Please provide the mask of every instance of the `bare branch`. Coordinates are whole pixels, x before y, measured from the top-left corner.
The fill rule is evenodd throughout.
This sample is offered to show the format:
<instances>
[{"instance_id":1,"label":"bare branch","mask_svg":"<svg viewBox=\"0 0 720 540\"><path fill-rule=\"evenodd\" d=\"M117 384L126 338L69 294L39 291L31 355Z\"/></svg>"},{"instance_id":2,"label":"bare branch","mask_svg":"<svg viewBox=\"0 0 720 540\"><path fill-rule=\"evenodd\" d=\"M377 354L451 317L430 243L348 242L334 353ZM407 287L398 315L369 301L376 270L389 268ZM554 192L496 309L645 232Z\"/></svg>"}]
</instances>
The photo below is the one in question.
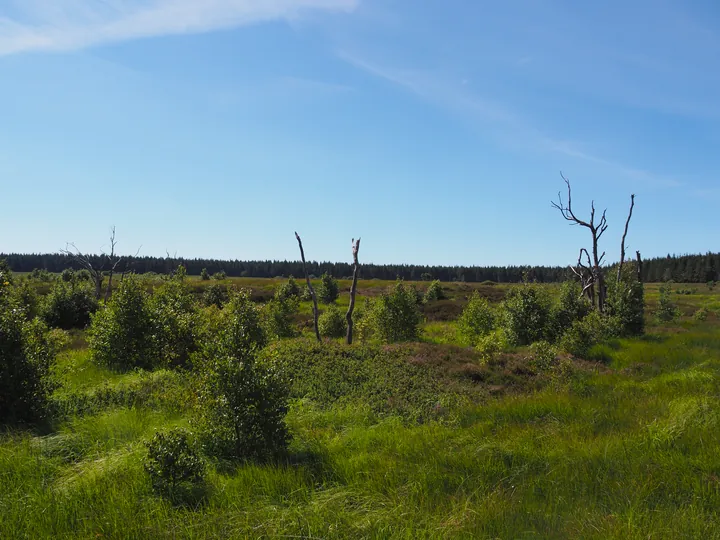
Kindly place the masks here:
<instances>
[{"instance_id":1,"label":"bare branch","mask_svg":"<svg viewBox=\"0 0 720 540\"><path fill-rule=\"evenodd\" d=\"M626 238L630 221L633 213L635 195L633 193L631 196L631 203L628 216L626 222L621 242L621 247L620 260L618 265L617 276L618 283L621 279L622 268L624 263L625 256L626 242ZM639 260L639 252L637 252L638 258Z\"/></svg>"}]
</instances>

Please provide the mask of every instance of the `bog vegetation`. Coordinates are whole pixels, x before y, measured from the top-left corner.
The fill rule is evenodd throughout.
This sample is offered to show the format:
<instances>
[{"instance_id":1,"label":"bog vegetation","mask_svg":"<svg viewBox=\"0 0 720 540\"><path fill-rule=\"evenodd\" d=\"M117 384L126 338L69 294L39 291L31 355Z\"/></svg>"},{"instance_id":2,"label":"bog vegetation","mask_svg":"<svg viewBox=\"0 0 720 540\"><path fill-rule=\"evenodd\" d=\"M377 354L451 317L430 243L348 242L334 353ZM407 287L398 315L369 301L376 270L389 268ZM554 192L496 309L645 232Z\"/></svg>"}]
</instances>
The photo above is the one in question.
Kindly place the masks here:
<instances>
[{"instance_id":1,"label":"bog vegetation","mask_svg":"<svg viewBox=\"0 0 720 540\"><path fill-rule=\"evenodd\" d=\"M421 281L357 280L359 241L353 243L352 281L328 273L314 279L307 264L298 269L306 280L231 278L209 268L190 277L181 265L162 275L121 271L110 285L104 270L71 271L16 274L0 261L0 537L220 537L587 538L712 537L720 527L720 444L717 440L720 361L720 294L713 284L644 284L640 258L611 267L595 263L593 250L582 252L571 281L540 284L529 274L518 284L442 282L426 274ZM595 245L604 225L592 217L587 223ZM558 208L572 219L577 215L561 201Z\"/></svg>"}]
</instances>

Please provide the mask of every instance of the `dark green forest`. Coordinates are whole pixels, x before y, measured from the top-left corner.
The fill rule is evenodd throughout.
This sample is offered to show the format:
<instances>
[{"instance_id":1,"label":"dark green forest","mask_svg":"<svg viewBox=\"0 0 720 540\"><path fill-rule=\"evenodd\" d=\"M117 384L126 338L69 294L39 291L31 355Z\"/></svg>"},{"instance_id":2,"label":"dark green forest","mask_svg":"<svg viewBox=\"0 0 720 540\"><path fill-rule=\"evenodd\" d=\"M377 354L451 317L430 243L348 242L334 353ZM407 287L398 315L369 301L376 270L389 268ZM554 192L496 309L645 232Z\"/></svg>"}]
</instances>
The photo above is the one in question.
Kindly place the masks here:
<instances>
[{"instance_id":1,"label":"dark green forest","mask_svg":"<svg viewBox=\"0 0 720 540\"><path fill-rule=\"evenodd\" d=\"M395 264L362 264L360 276L364 279L394 280L398 277L407 280L429 280L477 282L490 281L501 283L516 283L522 281L525 274L532 280L542 283L559 282L571 278L572 274L567 266L438 266ZM163 274L170 273L180 265L185 266L189 275L199 275L204 268L211 274L222 271L231 277L265 277L303 276L302 262L298 261L248 261L144 256L124 258L118 272L154 273ZM717 280L720 267L720 252L705 254L658 257L643 261L642 276L644 282L658 282L671 280L687 283L700 283ZM60 272L66 268L81 269L78 263L70 256L58 253L42 254L0 254L0 259L5 258L14 272L29 272L35 269L44 269L50 272ZM308 272L316 277L326 273L340 278L352 276L352 265L348 263L316 262L308 260ZM104 260L104 255L89 256L95 266L100 268Z\"/></svg>"}]
</instances>

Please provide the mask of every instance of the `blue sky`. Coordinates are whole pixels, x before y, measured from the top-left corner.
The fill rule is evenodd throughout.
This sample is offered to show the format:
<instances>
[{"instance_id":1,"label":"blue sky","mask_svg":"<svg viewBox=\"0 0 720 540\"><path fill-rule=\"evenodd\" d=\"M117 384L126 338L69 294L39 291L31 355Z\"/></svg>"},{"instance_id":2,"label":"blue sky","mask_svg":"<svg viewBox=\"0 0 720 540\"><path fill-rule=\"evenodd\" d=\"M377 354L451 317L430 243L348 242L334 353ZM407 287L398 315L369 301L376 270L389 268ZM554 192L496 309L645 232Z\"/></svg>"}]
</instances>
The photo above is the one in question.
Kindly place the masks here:
<instances>
[{"instance_id":1,"label":"blue sky","mask_svg":"<svg viewBox=\"0 0 720 540\"><path fill-rule=\"evenodd\" d=\"M121 252L155 255L252 259L297 259L294 229L302 233L309 259L351 260L350 238L362 236L361 261L442 264L564 264L574 262L579 247L589 245L586 231L568 226L549 204L563 186L560 170L572 180L576 213L587 216L591 199L607 210L610 227L603 239L608 259L616 261L630 194L636 193L636 208L627 243L647 256L720 250L720 5L714 0L651 0L584 2L565 0L485 1L331 0L0 0L0 252L54 252L72 241L87 252L105 249L110 225L116 225Z\"/></svg>"}]
</instances>

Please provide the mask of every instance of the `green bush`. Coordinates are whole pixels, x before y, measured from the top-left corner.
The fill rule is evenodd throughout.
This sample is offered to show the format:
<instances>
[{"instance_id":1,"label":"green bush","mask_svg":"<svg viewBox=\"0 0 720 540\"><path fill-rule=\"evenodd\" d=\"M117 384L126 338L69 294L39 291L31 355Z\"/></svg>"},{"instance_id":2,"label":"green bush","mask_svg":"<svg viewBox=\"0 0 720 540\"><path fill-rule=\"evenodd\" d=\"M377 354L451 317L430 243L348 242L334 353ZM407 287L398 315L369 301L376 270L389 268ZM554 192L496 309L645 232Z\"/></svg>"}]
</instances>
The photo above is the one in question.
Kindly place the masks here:
<instances>
[{"instance_id":1,"label":"green bush","mask_svg":"<svg viewBox=\"0 0 720 540\"><path fill-rule=\"evenodd\" d=\"M560 346L562 350L579 358L588 359L588 355L592 347L605 341L611 338L616 337L621 333L621 325L617 318L601 314L596 311L591 311L591 313L581 320L575 321L562 337L560 341Z\"/></svg>"},{"instance_id":2,"label":"green bush","mask_svg":"<svg viewBox=\"0 0 720 540\"><path fill-rule=\"evenodd\" d=\"M430 302L440 300L445 298L443 289L439 280L433 280L427 290L423 298L423 302L427 303Z\"/></svg>"},{"instance_id":3,"label":"green bush","mask_svg":"<svg viewBox=\"0 0 720 540\"><path fill-rule=\"evenodd\" d=\"M472 346L476 346L480 338L490 333L493 329L495 325L495 316L494 311L485 298L481 297L477 291L474 291L471 296L459 319L457 324L459 336L464 344Z\"/></svg>"},{"instance_id":4,"label":"green bush","mask_svg":"<svg viewBox=\"0 0 720 540\"><path fill-rule=\"evenodd\" d=\"M53 328L59 328L67 330L74 328L85 328L90 322L91 316L98 310L98 303L94 291L90 285L84 283L78 284L61 280L56 282L40 306L40 316L47 325Z\"/></svg>"},{"instance_id":5,"label":"green bush","mask_svg":"<svg viewBox=\"0 0 720 540\"><path fill-rule=\"evenodd\" d=\"M200 278L202 281L206 281L210 280L210 274L209 274L207 269L205 268L203 268L200 273Z\"/></svg>"},{"instance_id":6,"label":"green bush","mask_svg":"<svg viewBox=\"0 0 720 540\"><path fill-rule=\"evenodd\" d=\"M114 293L106 308L100 310L93 315L88 334L89 349L94 360L113 369L128 370L138 367L143 368L150 368L156 365L159 357L156 353L154 336L155 328L149 303L149 297L140 280L132 275L125 278Z\"/></svg>"},{"instance_id":7,"label":"green bush","mask_svg":"<svg viewBox=\"0 0 720 540\"><path fill-rule=\"evenodd\" d=\"M153 342L157 359L162 365L172 367L187 367L191 356L197 348L198 343L200 322L199 315L193 296L184 280L184 274L181 272L158 288L148 300L147 305L153 328Z\"/></svg>"},{"instance_id":8,"label":"green bush","mask_svg":"<svg viewBox=\"0 0 720 540\"><path fill-rule=\"evenodd\" d=\"M525 283L511 289L501 306L501 319L510 343L514 345L527 345L551 337L553 333L551 313L552 304L550 296L546 290L535 284Z\"/></svg>"},{"instance_id":9,"label":"green bush","mask_svg":"<svg viewBox=\"0 0 720 540\"><path fill-rule=\"evenodd\" d=\"M299 296L301 301L310 301L312 300L312 296L309 288L307 285L303 285L301 288Z\"/></svg>"},{"instance_id":10,"label":"green bush","mask_svg":"<svg viewBox=\"0 0 720 540\"><path fill-rule=\"evenodd\" d=\"M420 333L421 316L417 302L417 290L413 287L408 287L400 280L389 292L385 292L373 303L372 314L373 333L382 341L389 343L418 340Z\"/></svg>"},{"instance_id":11,"label":"green bush","mask_svg":"<svg viewBox=\"0 0 720 540\"><path fill-rule=\"evenodd\" d=\"M591 308L590 303L587 298L583 295L581 287L577 282L571 281L566 281L561 286L557 300L552 308L551 317L552 330L547 337L554 338L561 336L575 321L583 319L589 312Z\"/></svg>"},{"instance_id":12,"label":"green bush","mask_svg":"<svg viewBox=\"0 0 720 540\"><path fill-rule=\"evenodd\" d=\"M212 275L212 279L220 281L225 280L227 277L226 272L222 270L220 270Z\"/></svg>"},{"instance_id":13,"label":"green bush","mask_svg":"<svg viewBox=\"0 0 720 540\"><path fill-rule=\"evenodd\" d=\"M0 424L30 423L45 419L49 413L49 397L55 386L50 375L51 364L54 358L54 351L48 336L47 327L37 319L28 321L22 308L12 302L0 299Z\"/></svg>"},{"instance_id":14,"label":"green bush","mask_svg":"<svg viewBox=\"0 0 720 540\"><path fill-rule=\"evenodd\" d=\"M29 277L30 279L47 283L54 281L55 276L46 269L41 269L35 268L30 272Z\"/></svg>"},{"instance_id":15,"label":"green bush","mask_svg":"<svg viewBox=\"0 0 720 540\"><path fill-rule=\"evenodd\" d=\"M706 320L709 313L708 309L703 307L702 307L695 311L693 315L694 320L700 321L704 321Z\"/></svg>"},{"instance_id":16,"label":"green bush","mask_svg":"<svg viewBox=\"0 0 720 540\"><path fill-rule=\"evenodd\" d=\"M335 302L339 296L339 286L337 280L327 273L325 273L321 276L320 283L317 288L317 296L319 301L323 303L328 304Z\"/></svg>"},{"instance_id":17,"label":"green bush","mask_svg":"<svg viewBox=\"0 0 720 540\"><path fill-rule=\"evenodd\" d=\"M320 316L318 322L318 326L321 336L331 338L339 338L345 336L347 329L347 322L344 315L337 306L331 305Z\"/></svg>"},{"instance_id":18,"label":"green bush","mask_svg":"<svg viewBox=\"0 0 720 540\"><path fill-rule=\"evenodd\" d=\"M293 276L290 276L287 282L280 284L277 288L275 292L275 298L282 298L299 297L301 293L300 288Z\"/></svg>"},{"instance_id":19,"label":"green bush","mask_svg":"<svg viewBox=\"0 0 720 540\"><path fill-rule=\"evenodd\" d=\"M267 334L271 337L278 339L295 337L298 333L294 323L294 316L299 312L299 298L295 295L286 295L284 290L276 290L275 297L264 306L263 311L263 317Z\"/></svg>"},{"instance_id":20,"label":"green bush","mask_svg":"<svg viewBox=\"0 0 720 540\"><path fill-rule=\"evenodd\" d=\"M489 362L493 360L497 354L506 350L509 348L510 344L505 330L501 328L493 330L489 333L478 338L476 342L475 348L484 362Z\"/></svg>"},{"instance_id":21,"label":"green bush","mask_svg":"<svg viewBox=\"0 0 720 540\"><path fill-rule=\"evenodd\" d=\"M287 412L289 388L288 384L271 362L261 362L255 358L266 342L259 310L251 301L249 291L243 289L234 294L224 309L219 313L212 329L214 339L205 341L201 351L202 362L197 362L200 371L201 387L199 398L199 416L197 420L200 442L207 453L216 457L230 459L265 459L280 456L286 449L290 437L284 421Z\"/></svg>"},{"instance_id":22,"label":"green bush","mask_svg":"<svg viewBox=\"0 0 720 540\"><path fill-rule=\"evenodd\" d=\"M607 281L608 290L606 305L606 313L616 318L619 323L621 335L626 336L642 335L644 331L644 285L636 279L634 269L630 266L625 266L619 283L615 274L610 276Z\"/></svg>"},{"instance_id":23,"label":"green bush","mask_svg":"<svg viewBox=\"0 0 720 540\"><path fill-rule=\"evenodd\" d=\"M672 290L670 281L660 286L659 290L658 307L657 311L655 313L656 320L661 323L671 322L678 318L680 313L676 305L672 300L671 295Z\"/></svg>"},{"instance_id":24,"label":"green bush","mask_svg":"<svg viewBox=\"0 0 720 540\"><path fill-rule=\"evenodd\" d=\"M547 371L556 363L557 353L555 347L546 341L539 341L532 344L530 348L532 353L532 361L536 368L541 371Z\"/></svg>"},{"instance_id":25,"label":"green bush","mask_svg":"<svg viewBox=\"0 0 720 540\"><path fill-rule=\"evenodd\" d=\"M75 279L75 274L74 270L70 268L66 268L61 272L60 277L61 281L65 282L66 283L70 283L74 281Z\"/></svg>"},{"instance_id":26,"label":"green bush","mask_svg":"<svg viewBox=\"0 0 720 540\"><path fill-rule=\"evenodd\" d=\"M191 503L196 501L203 491L205 466L201 457L190 441L190 434L184 429L173 429L166 432L157 432L152 439L146 443L147 455L144 461L144 467L150 478L153 489L157 494L165 496L175 503Z\"/></svg>"},{"instance_id":27,"label":"green bush","mask_svg":"<svg viewBox=\"0 0 720 540\"><path fill-rule=\"evenodd\" d=\"M202 301L205 306L209 306L214 305L221 309L228 300L229 298L228 286L219 283L217 284L212 284L207 287L203 293L202 297Z\"/></svg>"}]
</instances>

